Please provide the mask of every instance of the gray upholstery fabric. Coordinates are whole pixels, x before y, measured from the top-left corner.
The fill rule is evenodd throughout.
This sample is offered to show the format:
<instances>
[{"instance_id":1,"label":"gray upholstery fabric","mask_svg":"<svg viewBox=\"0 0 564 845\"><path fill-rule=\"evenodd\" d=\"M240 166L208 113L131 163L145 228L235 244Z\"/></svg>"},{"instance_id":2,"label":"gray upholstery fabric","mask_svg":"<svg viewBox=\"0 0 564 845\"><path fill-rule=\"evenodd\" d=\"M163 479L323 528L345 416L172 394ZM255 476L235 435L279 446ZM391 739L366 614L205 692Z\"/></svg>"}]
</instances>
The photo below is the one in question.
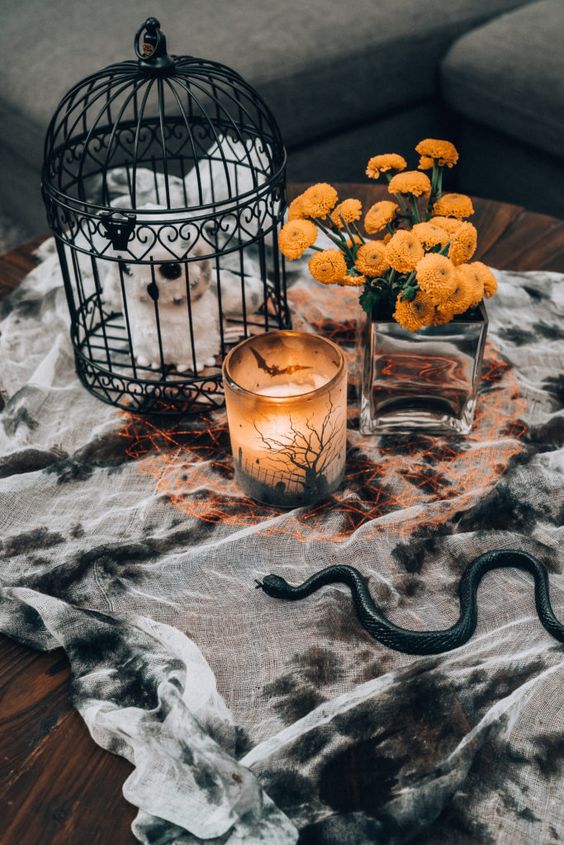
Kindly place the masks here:
<instances>
[{"instance_id":1,"label":"gray upholstery fabric","mask_svg":"<svg viewBox=\"0 0 564 845\"><path fill-rule=\"evenodd\" d=\"M438 100L428 100L411 108L407 108L398 113L343 132L336 133L325 139L295 149L290 153L288 163L288 180L293 181L304 181L361 182L366 181L364 170L369 157L381 151L396 151L405 156L414 166L419 159L413 148L417 141L426 136L453 137L454 130L451 117ZM449 173L449 186L453 188L456 169Z\"/></svg>"},{"instance_id":2,"label":"gray upholstery fabric","mask_svg":"<svg viewBox=\"0 0 564 845\"><path fill-rule=\"evenodd\" d=\"M562 159L543 153L504 134L464 118L459 126L457 142L461 155L455 174L459 191L519 204L531 210L564 218L564 165Z\"/></svg>"},{"instance_id":3,"label":"gray upholstery fabric","mask_svg":"<svg viewBox=\"0 0 564 845\"><path fill-rule=\"evenodd\" d=\"M497 19L459 39L451 49L442 65L442 82L445 98L452 108L466 116L560 158L564 158L564 0L541 0Z\"/></svg>"},{"instance_id":4,"label":"gray upholstery fabric","mask_svg":"<svg viewBox=\"0 0 564 845\"><path fill-rule=\"evenodd\" d=\"M187 52L216 59L236 68L257 87L276 113L289 149L371 121L432 96L436 90L437 65L452 41L472 27L528 0L424 0L356 0L352 6L336 0L287 0L283 4L276 0L152 0L120 0L119 4L105 0L23 0L17 3L3 2L0 51L11 59L0 64L0 178L7 169L1 165L4 149L11 150L26 165L19 170L33 175L33 186L42 156L42 141L46 124L59 98L73 83L108 63L133 56L132 39L135 30L149 14L157 14L168 37L170 52ZM2 202L12 203L14 192L4 192Z\"/></svg>"}]
</instances>

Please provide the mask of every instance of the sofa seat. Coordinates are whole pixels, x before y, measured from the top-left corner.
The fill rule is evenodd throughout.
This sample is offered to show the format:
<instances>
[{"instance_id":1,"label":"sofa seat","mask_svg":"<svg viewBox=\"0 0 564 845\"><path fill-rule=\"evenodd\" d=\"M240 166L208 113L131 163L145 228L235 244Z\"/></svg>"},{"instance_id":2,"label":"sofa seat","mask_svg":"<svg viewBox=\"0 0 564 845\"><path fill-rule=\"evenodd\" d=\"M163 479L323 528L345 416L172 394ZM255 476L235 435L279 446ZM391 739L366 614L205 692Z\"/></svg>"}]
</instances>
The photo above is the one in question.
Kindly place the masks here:
<instances>
[{"instance_id":1,"label":"sofa seat","mask_svg":"<svg viewBox=\"0 0 564 845\"><path fill-rule=\"evenodd\" d=\"M289 149L303 149L336 133L345 133L435 97L437 86L437 69L441 58L457 37L499 14L523 5L527 0L413 0L358 0L353 4L322 0L275 2L271 0L234 0L220 4L204 0L154 0L150 3L126 0L113 4L94 3L87 0L27 0L22 4L7 4L3 10L0 43L1 54L11 59L0 63L0 176L5 186L2 200L13 214L39 220L41 204L37 185L45 127L61 95L75 82L106 64L133 56L132 41L134 31L150 13L159 17L171 52L184 52L216 59L235 68L259 90L274 111Z\"/></svg>"},{"instance_id":2,"label":"sofa seat","mask_svg":"<svg viewBox=\"0 0 564 845\"><path fill-rule=\"evenodd\" d=\"M564 159L564 0L540 0L496 19L462 36L451 48L442 64L442 86L445 99L452 109L466 118L509 136L520 144L524 143L560 159Z\"/></svg>"}]
</instances>

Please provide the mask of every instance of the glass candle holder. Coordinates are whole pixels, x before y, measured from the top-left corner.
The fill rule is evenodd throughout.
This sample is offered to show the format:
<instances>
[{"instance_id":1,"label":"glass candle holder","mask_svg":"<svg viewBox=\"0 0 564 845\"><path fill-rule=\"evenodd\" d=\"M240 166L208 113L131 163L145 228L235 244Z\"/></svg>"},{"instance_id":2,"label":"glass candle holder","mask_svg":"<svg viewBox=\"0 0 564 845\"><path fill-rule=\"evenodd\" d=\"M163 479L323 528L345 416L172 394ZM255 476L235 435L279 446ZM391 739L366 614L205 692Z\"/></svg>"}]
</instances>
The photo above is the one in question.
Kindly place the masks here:
<instances>
[{"instance_id":1,"label":"glass candle holder","mask_svg":"<svg viewBox=\"0 0 564 845\"><path fill-rule=\"evenodd\" d=\"M346 444L347 369L342 352L333 342L313 334L288 331L274 331L259 336L249 337L232 350L224 360L223 375L227 414L236 480L247 495L261 502L283 508L291 508L316 503L331 494L340 484L344 475Z\"/></svg>"}]
</instances>

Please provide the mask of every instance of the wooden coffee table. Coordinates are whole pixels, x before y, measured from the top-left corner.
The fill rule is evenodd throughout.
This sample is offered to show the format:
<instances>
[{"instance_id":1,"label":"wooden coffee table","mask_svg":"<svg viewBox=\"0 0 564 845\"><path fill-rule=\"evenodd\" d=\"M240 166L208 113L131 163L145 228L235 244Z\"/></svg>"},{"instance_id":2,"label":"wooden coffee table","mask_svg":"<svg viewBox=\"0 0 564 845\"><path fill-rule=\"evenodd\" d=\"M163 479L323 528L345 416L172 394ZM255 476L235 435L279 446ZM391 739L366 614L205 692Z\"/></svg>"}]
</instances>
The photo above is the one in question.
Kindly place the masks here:
<instances>
[{"instance_id":1,"label":"wooden coffee table","mask_svg":"<svg viewBox=\"0 0 564 845\"><path fill-rule=\"evenodd\" d=\"M136 842L129 829L137 810L122 798L121 787L132 768L126 761L102 750L92 741L84 724L69 702L69 666L63 650L39 654L0 635L0 844L5 845L132 845ZM564 271L564 221L530 212L514 205L484 200L475 200L476 214L472 221L478 226L480 246L477 257L500 269ZM35 264L32 253L42 238L0 256L0 296L6 296ZM357 196L367 205L387 196L383 187L368 184L358 185L338 185L340 197ZM290 191L291 198L305 186L294 185ZM354 771L343 775L354 779Z\"/></svg>"}]
</instances>

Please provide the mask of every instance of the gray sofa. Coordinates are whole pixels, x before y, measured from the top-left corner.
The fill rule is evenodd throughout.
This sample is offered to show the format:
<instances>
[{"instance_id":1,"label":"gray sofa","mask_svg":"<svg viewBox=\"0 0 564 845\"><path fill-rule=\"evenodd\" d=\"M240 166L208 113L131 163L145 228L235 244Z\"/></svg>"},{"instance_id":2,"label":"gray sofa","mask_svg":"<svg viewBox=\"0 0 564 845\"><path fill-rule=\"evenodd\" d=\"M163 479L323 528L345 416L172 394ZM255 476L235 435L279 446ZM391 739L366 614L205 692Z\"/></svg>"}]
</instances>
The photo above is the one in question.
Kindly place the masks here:
<instances>
[{"instance_id":1,"label":"gray sofa","mask_svg":"<svg viewBox=\"0 0 564 845\"><path fill-rule=\"evenodd\" d=\"M289 152L288 178L295 180L362 181L365 161L374 152L395 150L410 155L413 144L423 136L452 137L460 146L463 161L455 176L458 187L476 194L521 203L537 210L564 216L564 148L561 140L564 127L564 0L353 0L349 4L334 0L212 0L122 0L118 3L107 0L21 0L17 5L3 0L0 33L0 209L40 233L46 226L39 191L39 176L45 127L60 97L71 84L101 66L132 55L132 34L150 13L160 18L171 52L199 54L232 65L260 91L278 118Z\"/></svg>"}]
</instances>

